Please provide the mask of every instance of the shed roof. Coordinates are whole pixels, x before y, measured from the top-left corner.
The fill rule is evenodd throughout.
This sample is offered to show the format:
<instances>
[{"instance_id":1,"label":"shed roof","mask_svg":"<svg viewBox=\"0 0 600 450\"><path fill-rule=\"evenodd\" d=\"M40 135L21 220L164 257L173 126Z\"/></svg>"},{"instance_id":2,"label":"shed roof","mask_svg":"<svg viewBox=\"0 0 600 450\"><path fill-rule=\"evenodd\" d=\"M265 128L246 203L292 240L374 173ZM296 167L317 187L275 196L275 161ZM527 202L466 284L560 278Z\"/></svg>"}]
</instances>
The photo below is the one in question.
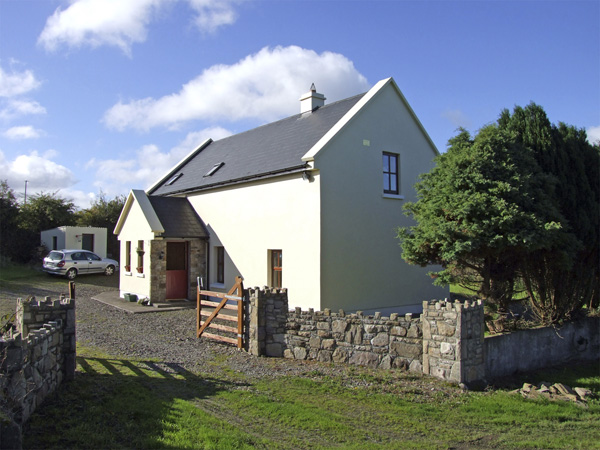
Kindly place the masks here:
<instances>
[{"instance_id":1,"label":"shed roof","mask_svg":"<svg viewBox=\"0 0 600 450\"><path fill-rule=\"evenodd\" d=\"M319 108L315 111L296 115L216 141L210 141L198 149L195 154L187 157L158 183L149 190L150 197L187 192L258 178L302 170L308 164L301 158L366 94L360 94Z\"/></svg>"}]
</instances>

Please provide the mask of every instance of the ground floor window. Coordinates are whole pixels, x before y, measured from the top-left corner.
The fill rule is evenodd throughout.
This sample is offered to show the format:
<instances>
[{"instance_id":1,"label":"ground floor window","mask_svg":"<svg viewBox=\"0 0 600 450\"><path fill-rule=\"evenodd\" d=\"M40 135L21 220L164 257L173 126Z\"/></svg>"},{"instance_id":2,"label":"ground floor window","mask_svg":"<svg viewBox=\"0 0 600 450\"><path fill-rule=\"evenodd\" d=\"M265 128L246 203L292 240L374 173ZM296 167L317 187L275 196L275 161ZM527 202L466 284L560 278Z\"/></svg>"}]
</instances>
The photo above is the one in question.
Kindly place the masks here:
<instances>
[{"instance_id":1,"label":"ground floor window","mask_svg":"<svg viewBox=\"0 0 600 450\"><path fill-rule=\"evenodd\" d=\"M282 250L270 250L271 256L270 269L271 283L272 287L278 288L282 288Z\"/></svg>"},{"instance_id":2,"label":"ground floor window","mask_svg":"<svg viewBox=\"0 0 600 450\"><path fill-rule=\"evenodd\" d=\"M143 273L143 269L144 263L143 265L144 247L144 242L143 240L139 240L137 249L136 249L138 257L137 262L137 272L139 273Z\"/></svg>"},{"instance_id":3,"label":"ground floor window","mask_svg":"<svg viewBox=\"0 0 600 450\"><path fill-rule=\"evenodd\" d=\"M220 246L215 247L216 259L216 282L219 283L224 284L225 280L225 276L224 272L225 268L225 256L224 247Z\"/></svg>"},{"instance_id":4,"label":"ground floor window","mask_svg":"<svg viewBox=\"0 0 600 450\"><path fill-rule=\"evenodd\" d=\"M125 270L128 272L132 271L131 270L131 241L126 241L125 244Z\"/></svg>"}]
</instances>

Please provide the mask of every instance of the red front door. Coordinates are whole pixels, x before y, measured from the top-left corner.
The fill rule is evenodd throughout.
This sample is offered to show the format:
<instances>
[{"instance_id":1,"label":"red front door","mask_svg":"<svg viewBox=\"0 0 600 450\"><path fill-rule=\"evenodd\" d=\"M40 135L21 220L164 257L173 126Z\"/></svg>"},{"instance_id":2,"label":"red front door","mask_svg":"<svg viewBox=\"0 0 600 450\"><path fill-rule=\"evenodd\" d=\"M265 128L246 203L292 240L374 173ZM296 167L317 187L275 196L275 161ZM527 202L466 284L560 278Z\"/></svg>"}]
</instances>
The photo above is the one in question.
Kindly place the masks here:
<instances>
[{"instance_id":1,"label":"red front door","mask_svg":"<svg viewBox=\"0 0 600 450\"><path fill-rule=\"evenodd\" d=\"M187 299L188 293L187 258L187 242L168 242L166 254L166 300Z\"/></svg>"}]
</instances>

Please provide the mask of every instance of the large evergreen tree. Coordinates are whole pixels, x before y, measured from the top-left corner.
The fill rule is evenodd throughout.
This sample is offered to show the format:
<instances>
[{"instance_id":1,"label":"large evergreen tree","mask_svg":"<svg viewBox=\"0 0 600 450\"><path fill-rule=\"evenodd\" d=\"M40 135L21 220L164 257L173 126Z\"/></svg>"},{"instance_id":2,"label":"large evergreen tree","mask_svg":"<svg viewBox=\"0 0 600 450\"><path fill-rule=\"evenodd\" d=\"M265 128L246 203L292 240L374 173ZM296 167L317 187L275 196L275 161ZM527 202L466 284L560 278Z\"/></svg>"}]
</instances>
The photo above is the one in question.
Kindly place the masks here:
<instances>
[{"instance_id":1,"label":"large evergreen tree","mask_svg":"<svg viewBox=\"0 0 600 450\"><path fill-rule=\"evenodd\" d=\"M562 215L561 226L568 234L568 239L550 240L546 247L535 252L521 263L520 272L530 297L533 309L543 323L554 323L568 317L583 305L598 306L600 223L600 155L599 148L588 143L585 131L562 123L557 126L551 124L543 108L533 103L524 108L516 107L511 115L506 109L499 118L499 126L516 137L520 146L534 158L542 170L552 178L553 184L549 194L553 205Z\"/></svg>"},{"instance_id":2,"label":"large evergreen tree","mask_svg":"<svg viewBox=\"0 0 600 450\"><path fill-rule=\"evenodd\" d=\"M417 221L416 226L399 229L404 259L409 263L422 265L441 265L443 269L431 274L436 278L436 284L461 283L469 286L478 285L478 294L501 310L505 310L513 296L518 273L517 261L525 258L528 253L543 248L549 235L557 239L562 232L560 225L561 216L544 195L551 181L538 169L536 161L530 154L522 151L514 136L495 125L485 127L473 138L464 130L451 140L449 150L437 158L436 167L426 175L415 185L419 201L405 205L407 213Z\"/></svg>"},{"instance_id":3,"label":"large evergreen tree","mask_svg":"<svg viewBox=\"0 0 600 450\"><path fill-rule=\"evenodd\" d=\"M439 264L443 269L433 274L438 284L459 283L477 286L479 295L504 310L513 295L515 283L521 280L529 296L532 308L542 323L549 324L568 318L583 305L598 307L600 220L600 154L598 145L589 145L585 131L565 124L553 125L542 108L533 103L524 108L516 107L512 114L507 110L502 112L497 123L483 128L473 138L464 130L451 140L449 150L438 157L436 167L416 184L418 202L406 204L406 212L416 220L417 225L399 230L404 259L410 263L422 265Z\"/></svg>"}]
</instances>

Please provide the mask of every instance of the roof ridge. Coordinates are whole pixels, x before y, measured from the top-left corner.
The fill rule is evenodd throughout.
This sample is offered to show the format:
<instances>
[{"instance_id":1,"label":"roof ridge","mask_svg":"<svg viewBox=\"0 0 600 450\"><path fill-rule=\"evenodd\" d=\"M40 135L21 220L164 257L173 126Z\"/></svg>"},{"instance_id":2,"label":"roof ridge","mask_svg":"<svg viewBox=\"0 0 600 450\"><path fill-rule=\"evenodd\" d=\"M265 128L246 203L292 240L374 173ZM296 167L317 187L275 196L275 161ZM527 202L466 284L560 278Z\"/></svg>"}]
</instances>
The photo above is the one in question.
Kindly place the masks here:
<instances>
[{"instance_id":1,"label":"roof ridge","mask_svg":"<svg viewBox=\"0 0 600 450\"><path fill-rule=\"evenodd\" d=\"M307 113L298 113L293 115L289 116L270 122L248 129L217 140L212 141L215 143L224 141L234 137L236 137L255 130L269 126L295 118L300 118ZM323 106L318 108L317 110L321 110L326 109L342 102L349 101L358 97L363 96L367 93L365 92L358 94L326 104Z\"/></svg>"}]
</instances>

